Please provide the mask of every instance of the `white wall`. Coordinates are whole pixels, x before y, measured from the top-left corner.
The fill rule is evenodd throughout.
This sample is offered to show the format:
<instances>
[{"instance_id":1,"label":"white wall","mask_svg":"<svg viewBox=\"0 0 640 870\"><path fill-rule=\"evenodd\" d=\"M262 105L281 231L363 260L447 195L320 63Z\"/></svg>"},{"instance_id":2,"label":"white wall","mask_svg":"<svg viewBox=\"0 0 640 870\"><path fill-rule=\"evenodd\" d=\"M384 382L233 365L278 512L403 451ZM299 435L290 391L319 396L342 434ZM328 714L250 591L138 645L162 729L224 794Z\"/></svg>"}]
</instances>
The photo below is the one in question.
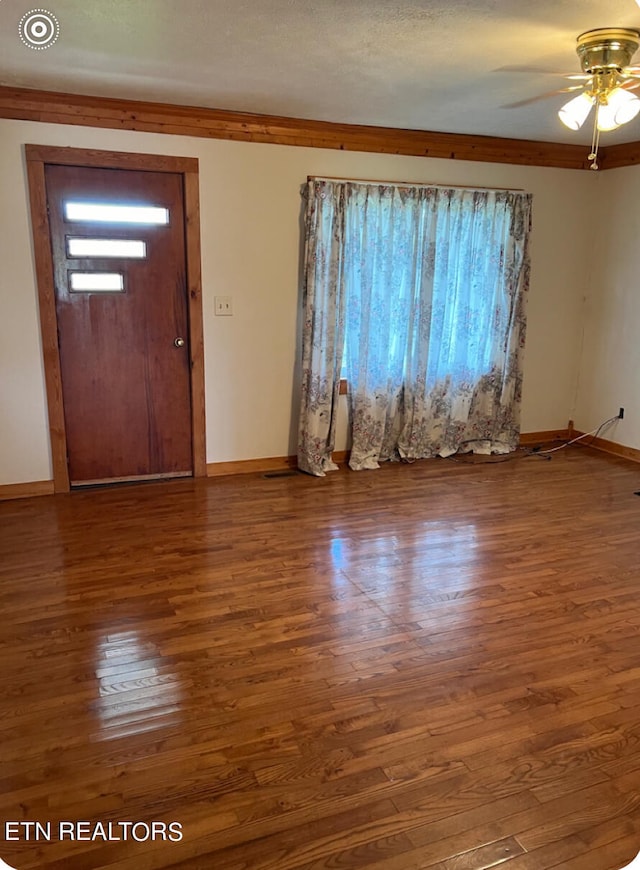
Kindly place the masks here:
<instances>
[{"instance_id":1,"label":"white wall","mask_svg":"<svg viewBox=\"0 0 640 870\"><path fill-rule=\"evenodd\" d=\"M589 232L591 241L597 252L586 294L585 325L575 419L576 427L583 431L590 431L618 412L619 407L625 407L625 418L606 429L600 436L626 446L640 449L640 167L634 166L605 172L599 179L598 213Z\"/></svg>"},{"instance_id":2,"label":"white wall","mask_svg":"<svg viewBox=\"0 0 640 870\"><path fill-rule=\"evenodd\" d=\"M575 400L584 288L589 272L591 208L598 186L593 174L576 171L290 147L0 120L0 484L51 479L51 469L23 145L29 143L192 156L200 159L207 416L207 461L214 462L295 454L296 375L300 254L300 188L308 174L522 188L534 194L531 285L523 406L523 432L566 427ZM214 295L232 295L234 316L214 317Z\"/></svg>"}]
</instances>

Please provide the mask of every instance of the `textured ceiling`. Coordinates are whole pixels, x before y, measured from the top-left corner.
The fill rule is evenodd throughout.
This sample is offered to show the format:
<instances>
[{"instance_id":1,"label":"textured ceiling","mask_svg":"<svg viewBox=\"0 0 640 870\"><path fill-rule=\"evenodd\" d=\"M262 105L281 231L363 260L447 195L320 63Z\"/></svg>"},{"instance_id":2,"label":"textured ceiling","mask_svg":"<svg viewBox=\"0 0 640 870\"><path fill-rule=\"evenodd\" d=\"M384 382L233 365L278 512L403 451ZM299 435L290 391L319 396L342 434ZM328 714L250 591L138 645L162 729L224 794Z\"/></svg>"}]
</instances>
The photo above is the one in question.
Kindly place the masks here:
<instances>
[{"instance_id":1,"label":"textured ceiling","mask_svg":"<svg viewBox=\"0 0 640 870\"><path fill-rule=\"evenodd\" d=\"M564 142L589 142L590 132L571 133L560 124L555 111L568 98L562 94L517 109L504 106L570 84L555 73L580 72L574 38L584 30L610 26L640 27L640 10L634 0L333 0L41 0L37 5L24 0L0 0L0 84L105 96L121 97L351 123ZM17 29L22 17L35 7L54 13L60 25L59 39L46 50L31 50L21 40ZM640 140L640 117L603 140L608 143Z\"/></svg>"}]
</instances>

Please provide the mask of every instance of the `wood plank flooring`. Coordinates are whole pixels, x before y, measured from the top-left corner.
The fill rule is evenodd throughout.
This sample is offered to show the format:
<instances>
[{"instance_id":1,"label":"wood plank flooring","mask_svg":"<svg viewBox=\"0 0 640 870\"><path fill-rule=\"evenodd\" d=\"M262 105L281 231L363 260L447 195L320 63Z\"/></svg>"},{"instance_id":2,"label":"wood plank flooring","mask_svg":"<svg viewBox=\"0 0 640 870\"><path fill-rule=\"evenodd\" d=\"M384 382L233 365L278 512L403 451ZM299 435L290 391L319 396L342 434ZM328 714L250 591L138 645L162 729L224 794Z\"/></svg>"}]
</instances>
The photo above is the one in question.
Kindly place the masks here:
<instances>
[{"instance_id":1,"label":"wood plank flooring","mask_svg":"<svg viewBox=\"0 0 640 870\"><path fill-rule=\"evenodd\" d=\"M435 460L359 473L341 471L326 478L249 476L131 486L0 503L0 858L18 869L64 870L181 868L191 870L481 870L499 865L509 870L619 870L640 852L640 501L640 466L575 448L541 459L482 462ZM180 842L164 840L171 822L180 824ZM74 840L60 837L60 822L73 824Z\"/></svg>"}]
</instances>

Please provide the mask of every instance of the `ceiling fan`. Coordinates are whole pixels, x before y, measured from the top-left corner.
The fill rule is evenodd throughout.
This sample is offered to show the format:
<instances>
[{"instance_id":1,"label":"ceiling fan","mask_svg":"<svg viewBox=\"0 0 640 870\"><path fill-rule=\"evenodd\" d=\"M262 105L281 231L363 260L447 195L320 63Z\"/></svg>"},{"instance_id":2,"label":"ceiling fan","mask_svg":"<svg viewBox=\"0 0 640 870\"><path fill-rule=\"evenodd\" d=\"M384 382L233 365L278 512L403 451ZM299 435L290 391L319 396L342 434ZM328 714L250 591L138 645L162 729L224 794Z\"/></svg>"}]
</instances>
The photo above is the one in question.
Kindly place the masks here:
<instances>
[{"instance_id":1,"label":"ceiling fan","mask_svg":"<svg viewBox=\"0 0 640 870\"><path fill-rule=\"evenodd\" d=\"M597 157L600 133L613 130L632 120L640 111L640 99L630 91L640 87L640 67L630 65L631 60L640 45L640 31L627 28L601 28L583 33L578 37L576 50L580 60L583 72L582 92L563 106L558 113L560 119L569 129L578 130L583 125L591 111L595 107L591 153L588 158L591 162L591 169L598 169Z\"/></svg>"},{"instance_id":2,"label":"ceiling fan","mask_svg":"<svg viewBox=\"0 0 640 870\"><path fill-rule=\"evenodd\" d=\"M572 130L580 129L593 109L594 113L592 144L588 158L591 163L591 169L598 170L598 146L601 132L614 130L633 119L640 111L640 99L630 91L640 87L640 66L630 66L631 60L640 45L640 30L628 28L601 28L585 32L577 37L576 49L582 68L582 74L569 74L564 77L581 83L514 104L510 107L519 106L560 93L582 91L559 109L558 115L561 121Z\"/></svg>"}]
</instances>

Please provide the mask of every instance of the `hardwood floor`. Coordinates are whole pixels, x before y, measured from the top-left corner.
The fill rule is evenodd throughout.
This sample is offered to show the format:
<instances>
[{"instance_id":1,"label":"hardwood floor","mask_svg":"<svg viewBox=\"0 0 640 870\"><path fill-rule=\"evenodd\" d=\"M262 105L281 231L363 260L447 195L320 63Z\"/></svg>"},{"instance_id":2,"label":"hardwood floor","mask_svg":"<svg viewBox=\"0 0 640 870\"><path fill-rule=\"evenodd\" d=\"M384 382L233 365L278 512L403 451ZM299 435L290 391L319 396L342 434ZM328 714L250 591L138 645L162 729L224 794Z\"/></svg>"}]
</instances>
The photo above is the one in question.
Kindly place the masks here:
<instances>
[{"instance_id":1,"label":"hardwood floor","mask_svg":"<svg viewBox=\"0 0 640 870\"><path fill-rule=\"evenodd\" d=\"M502 863L507 870L618 870L640 851L640 514L640 466L573 448L543 462L539 457L479 464L438 460L316 479L301 475L266 479L258 475L108 489L0 503L0 757L2 770L0 858L18 868L148 870L173 866L187 870L482 870ZM171 822L180 823L180 842L163 841Z\"/></svg>"}]
</instances>

